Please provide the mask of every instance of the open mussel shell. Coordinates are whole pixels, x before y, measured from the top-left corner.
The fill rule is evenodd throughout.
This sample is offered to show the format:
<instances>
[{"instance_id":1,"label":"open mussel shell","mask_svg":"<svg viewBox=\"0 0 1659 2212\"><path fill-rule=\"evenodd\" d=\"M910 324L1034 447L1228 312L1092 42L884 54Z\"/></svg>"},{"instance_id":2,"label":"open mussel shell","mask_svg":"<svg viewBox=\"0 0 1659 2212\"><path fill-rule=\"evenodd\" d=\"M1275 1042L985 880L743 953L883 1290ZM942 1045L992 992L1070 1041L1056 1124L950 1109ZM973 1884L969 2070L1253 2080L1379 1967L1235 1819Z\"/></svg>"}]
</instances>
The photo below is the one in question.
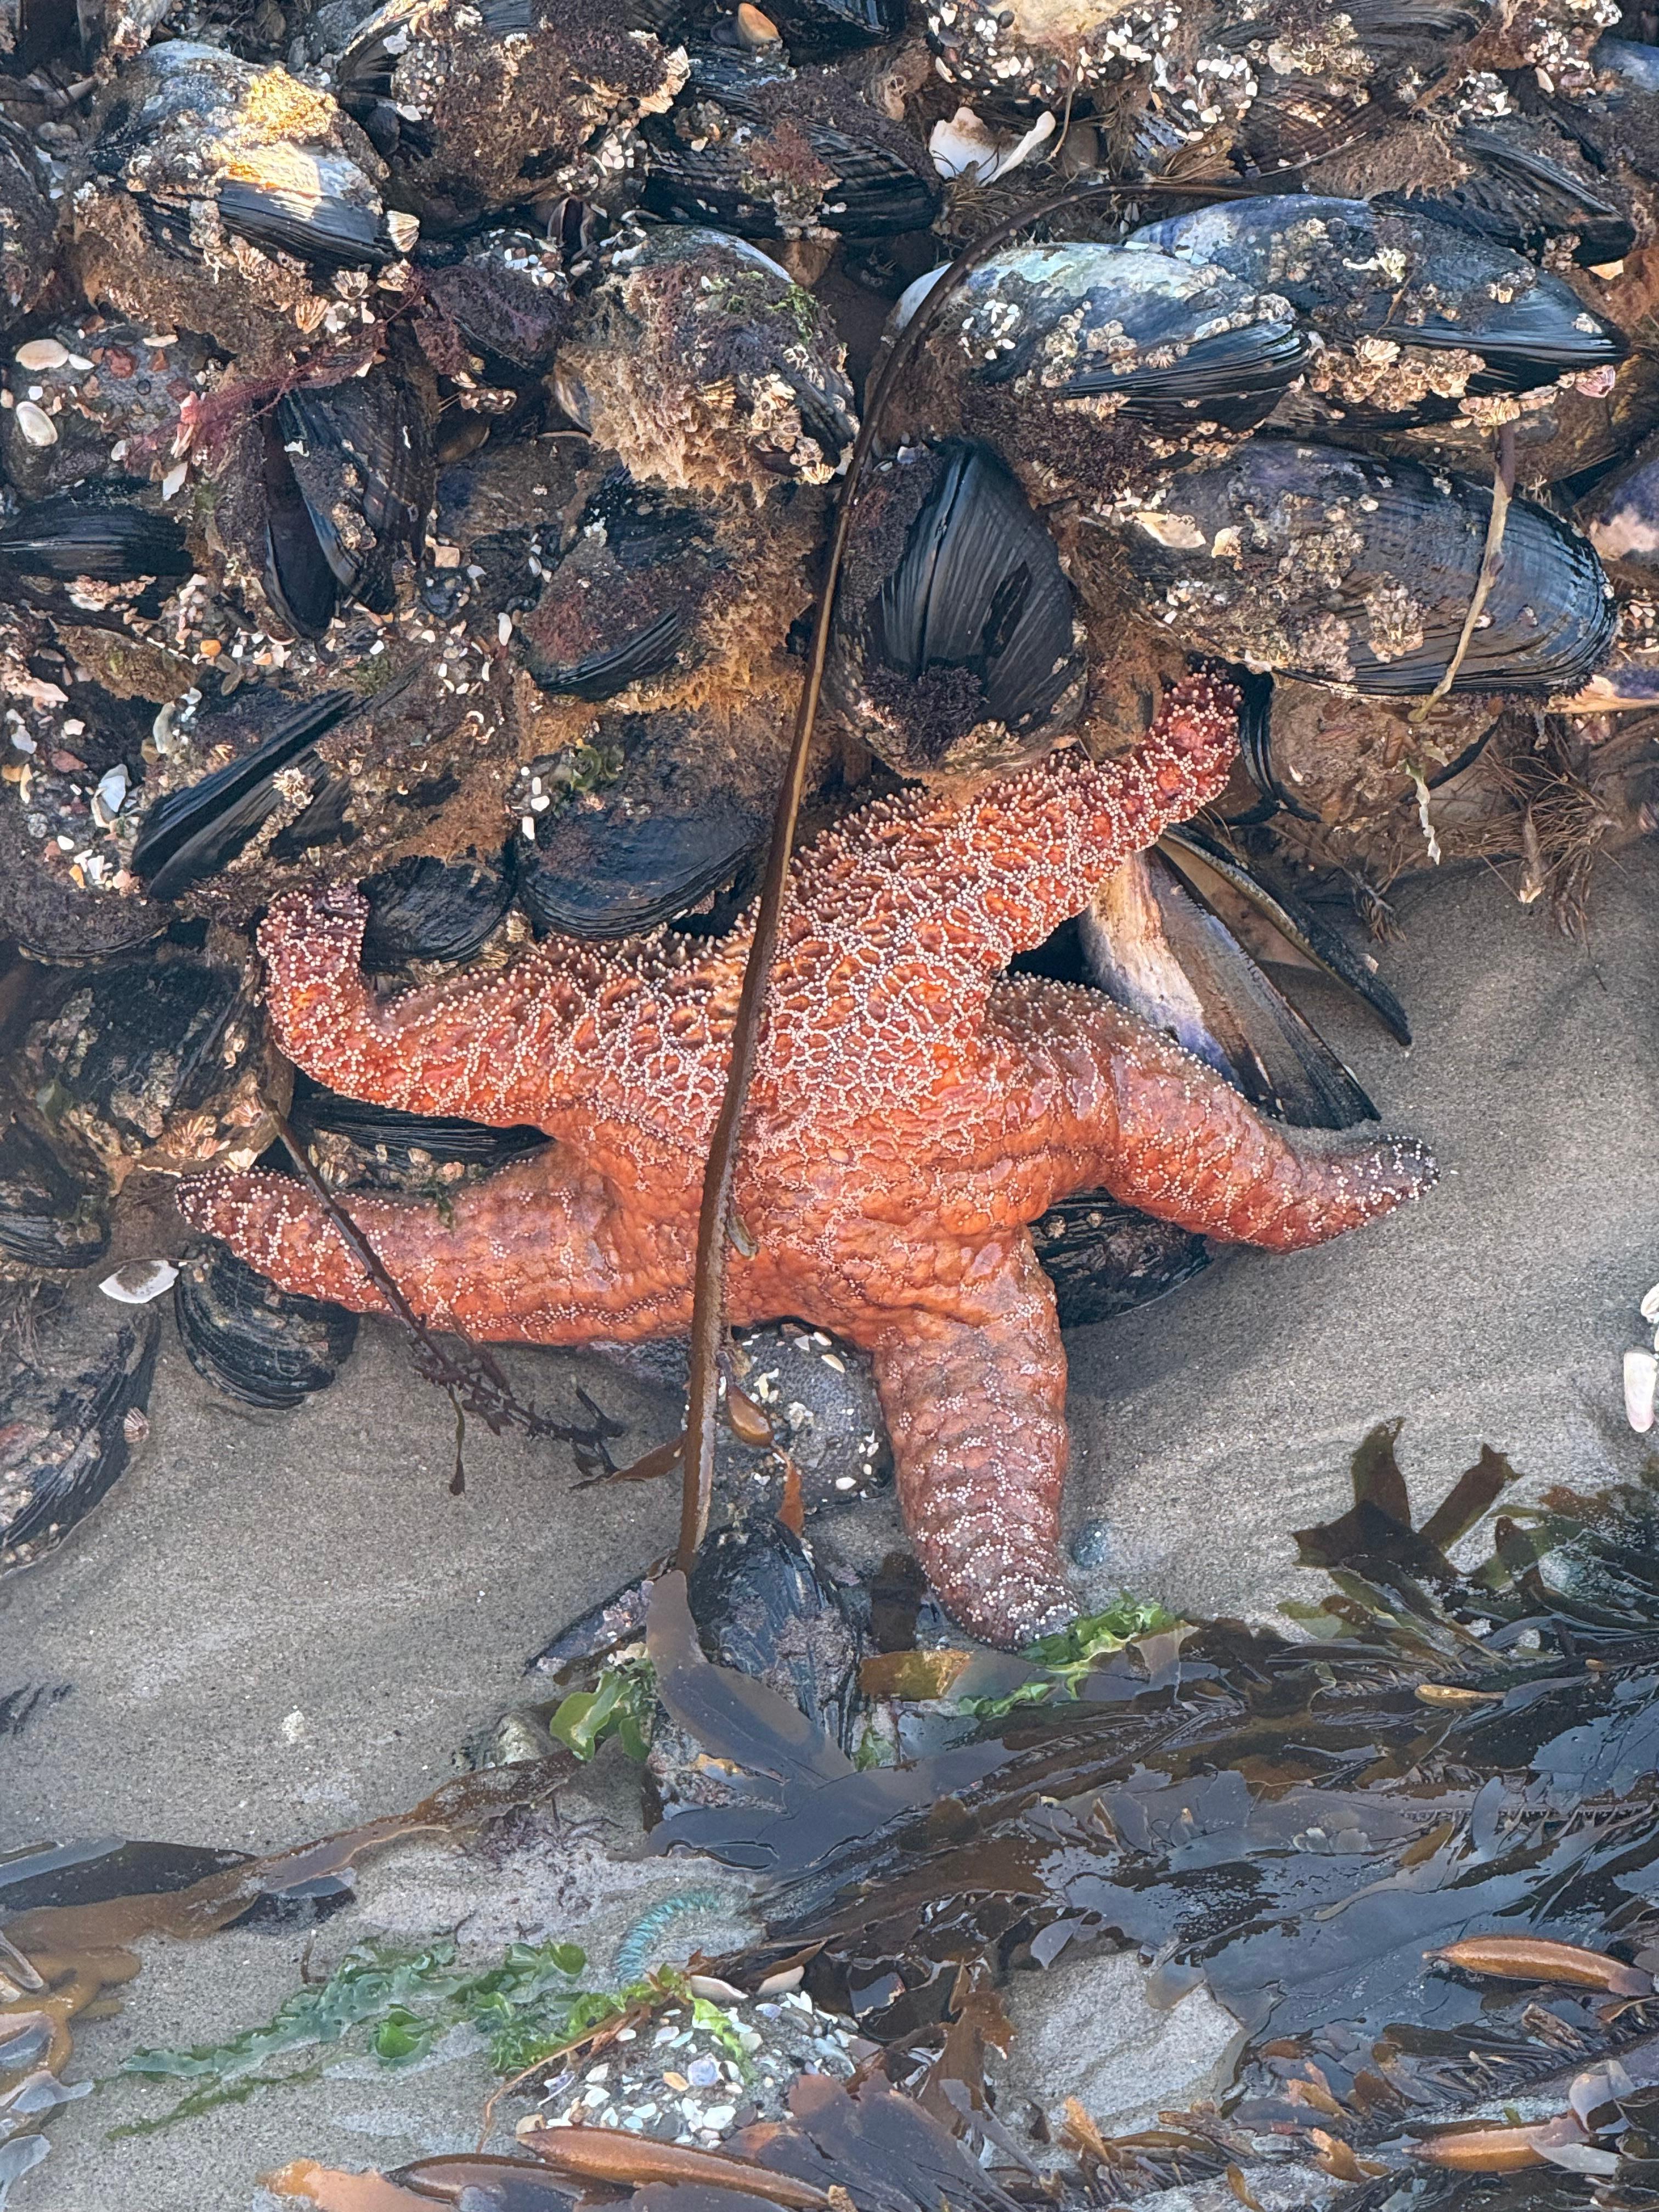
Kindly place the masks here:
<instances>
[{"instance_id":1,"label":"open mussel shell","mask_svg":"<svg viewBox=\"0 0 1659 2212\"><path fill-rule=\"evenodd\" d=\"M1208 1266L1212 1255L1203 1237L1151 1217L1099 1190L1075 1193L1049 1206L1030 1230L1037 1256L1054 1286L1060 1322L1063 1328L1080 1327L1114 1318L1168 1294Z\"/></svg>"},{"instance_id":2,"label":"open mussel shell","mask_svg":"<svg viewBox=\"0 0 1659 2212\"><path fill-rule=\"evenodd\" d=\"M33 1564L67 1534L106 1496L125 1470L144 1430L143 1419L160 1335L160 1316L154 1309L131 1309L112 1326L112 1308L94 1297L89 1304L36 1299L21 1352L10 1360L0 1389L0 1573Z\"/></svg>"},{"instance_id":3,"label":"open mussel shell","mask_svg":"<svg viewBox=\"0 0 1659 2212\"><path fill-rule=\"evenodd\" d=\"M1325 342L1328 352L1310 365L1310 382L1344 416L1402 423L1455 412L1460 399L1522 391L1618 363L1627 349L1617 329L1587 308L1572 288L1502 246L1411 209L1375 210L1364 201L1273 195L1195 210L1143 228L1127 243L1223 269L1243 283L1279 293Z\"/></svg>"},{"instance_id":4,"label":"open mussel shell","mask_svg":"<svg viewBox=\"0 0 1659 2212\"><path fill-rule=\"evenodd\" d=\"M599 445L611 449L636 481L720 494L738 487L763 493L779 478L809 486L827 483L844 464L857 431L842 349L821 305L754 246L708 228L665 227L623 241L590 305L583 329L559 356L560 398Z\"/></svg>"},{"instance_id":5,"label":"open mussel shell","mask_svg":"<svg viewBox=\"0 0 1659 2212\"><path fill-rule=\"evenodd\" d=\"M361 963L368 972L386 972L412 962L465 960L483 947L503 920L513 898L513 882L501 856L445 861L429 854L408 857L366 881L361 887L369 907Z\"/></svg>"},{"instance_id":6,"label":"open mussel shell","mask_svg":"<svg viewBox=\"0 0 1659 2212\"><path fill-rule=\"evenodd\" d=\"M1185 643L1250 665L1382 696L1419 696L1435 690L1453 663L1483 563L1493 495L1490 487L1436 474L1414 463L1264 437L1250 440L1218 465L1184 471L1124 527L1123 544L1148 604ZM1541 506L1516 498L1508 510L1500 568L1450 689L1455 692L1572 693L1609 653L1617 620L1611 590L1589 543Z\"/></svg>"},{"instance_id":7,"label":"open mussel shell","mask_svg":"<svg viewBox=\"0 0 1659 2212\"><path fill-rule=\"evenodd\" d=\"M15 1096L0 1095L0 1274L82 1269L96 1262L108 1248L107 1182L96 1164L45 1121L31 1103Z\"/></svg>"},{"instance_id":8,"label":"open mussel shell","mask_svg":"<svg viewBox=\"0 0 1659 2212\"><path fill-rule=\"evenodd\" d=\"M173 1287L175 1319L191 1364L216 1389L252 1407L286 1411L332 1383L356 1343L358 1317L336 1304L281 1291L216 1240L203 1240L182 1262Z\"/></svg>"},{"instance_id":9,"label":"open mussel shell","mask_svg":"<svg viewBox=\"0 0 1659 2212\"><path fill-rule=\"evenodd\" d=\"M685 913L732 878L763 843L770 823L769 803L753 777L732 775L724 739L690 712L665 708L651 715L622 714L600 718L594 744L599 757L621 757L621 772L611 781L539 813L527 811L511 846L519 902L537 934L596 939L624 938ZM525 770L528 789L538 781L552 788L561 762L550 757Z\"/></svg>"},{"instance_id":10,"label":"open mussel shell","mask_svg":"<svg viewBox=\"0 0 1659 2212\"><path fill-rule=\"evenodd\" d=\"M46 1110L83 1138L102 1160L145 1157L154 1164L180 1168L205 1164L227 1147L255 1158L270 1140L260 1090L265 1075L263 1023L240 971L183 954L63 981L57 987L55 1005L27 1030L23 1059Z\"/></svg>"},{"instance_id":11,"label":"open mussel shell","mask_svg":"<svg viewBox=\"0 0 1659 2212\"><path fill-rule=\"evenodd\" d=\"M1012 769L1048 750L1080 713L1087 677L1073 598L1053 538L1008 470L986 446L956 441L908 451L869 478L855 511L828 681L842 710L888 763L906 775Z\"/></svg>"}]
</instances>

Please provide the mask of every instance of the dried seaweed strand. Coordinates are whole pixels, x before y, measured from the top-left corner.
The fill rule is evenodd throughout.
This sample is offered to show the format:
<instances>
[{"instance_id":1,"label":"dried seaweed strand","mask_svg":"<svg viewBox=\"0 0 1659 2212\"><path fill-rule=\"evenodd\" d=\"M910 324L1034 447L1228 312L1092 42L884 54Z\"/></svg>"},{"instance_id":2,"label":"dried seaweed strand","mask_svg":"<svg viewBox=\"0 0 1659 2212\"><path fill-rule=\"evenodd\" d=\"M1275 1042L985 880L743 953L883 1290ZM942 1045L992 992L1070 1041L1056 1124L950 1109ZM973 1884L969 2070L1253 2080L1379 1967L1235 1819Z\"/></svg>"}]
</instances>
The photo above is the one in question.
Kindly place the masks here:
<instances>
[{"instance_id":1,"label":"dried seaweed strand","mask_svg":"<svg viewBox=\"0 0 1659 2212\"><path fill-rule=\"evenodd\" d=\"M1478 624L1503 565L1502 545L1516 474L1516 444L1514 418L1503 423L1498 433L1491 510L1482 560L1456 647L1443 675L1433 690L1409 717L1414 724L1425 721L1434 705L1448 695L1468 653Z\"/></svg>"},{"instance_id":2,"label":"dried seaweed strand","mask_svg":"<svg viewBox=\"0 0 1659 2212\"><path fill-rule=\"evenodd\" d=\"M309 1190L410 1340L417 1370L447 1393L457 1414L456 1470L451 1490L458 1493L464 1486L461 1455L466 1413L476 1413L495 1435L510 1425L576 1447L579 1467L585 1474L610 1464L604 1441L623 1433L623 1425L604 1413L583 1389L576 1394L592 1419L586 1428L552 1421L518 1399L493 1355L457 1328L460 1356L450 1352L416 1314L368 1239L320 1176L285 1117L266 1101L274 1128Z\"/></svg>"},{"instance_id":3,"label":"dried seaweed strand","mask_svg":"<svg viewBox=\"0 0 1659 2212\"><path fill-rule=\"evenodd\" d=\"M742 1119L757 1055L768 984L777 945L789 865L827 658L836 596L859 485L889 396L897 386L948 300L977 266L1018 232L1097 199L1170 192L1210 198L1251 196L1248 185L1231 192L1211 183L1129 185L1113 182L1073 187L1018 210L951 263L898 337L869 396L838 501L836 525L817 599L811 653L799 704L790 756L777 801L765 875L732 1037L731 1056L720 1110L710 1142L700 1212L694 1286L681 1521L677 1565L688 1573L707 1529L713 1485L724 1323L726 1253Z\"/></svg>"}]
</instances>

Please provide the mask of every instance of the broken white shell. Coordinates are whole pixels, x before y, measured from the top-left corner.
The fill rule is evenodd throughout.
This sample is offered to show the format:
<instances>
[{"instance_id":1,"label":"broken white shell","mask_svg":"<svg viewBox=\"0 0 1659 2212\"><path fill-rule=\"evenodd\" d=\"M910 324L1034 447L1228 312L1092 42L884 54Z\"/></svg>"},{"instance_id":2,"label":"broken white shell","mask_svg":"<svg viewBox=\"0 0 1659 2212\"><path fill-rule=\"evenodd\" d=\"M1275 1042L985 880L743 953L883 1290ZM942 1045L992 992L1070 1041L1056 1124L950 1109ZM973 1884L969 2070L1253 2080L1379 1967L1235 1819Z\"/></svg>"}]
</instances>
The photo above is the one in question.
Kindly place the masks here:
<instances>
[{"instance_id":1,"label":"broken white shell","mask_svg":"<svg viewBox=\"0 0 1659 2212\"><path fill-rule=\"evenodd\" d=\"M1659 1356L1650 1351L1631 1351L1625 1353L1623 1370L1625 1408L1630 1425L1638 1434L1645 1434L1653 1429L1656 1417L1656 1395L1659 1391Z\"/></svg>"},{"instance_id":2,"label":"broken white shell","mask_svg":"<svg viewBox=\"0 0 1659 2212\"><path fill-rule=\"evenodd\" d=\"M116 1302L132 1304L146 1304L168 1290L176 1279L179 1270L171 1261L159 1257L128 1262L100 1282L99 1289Z\"/></svg>"},{"instance_id":3,"label":"broken white shell","mask_svg":"<svg viewBox=\"0 0 1659 2212\"><path fill-rule=\"evenodd\" d=\"M129 787L127 772L124 765L118 763L106 772L100 781L94 793L93 808L94 817L101 827L108 827L114 822L127 795Z\"/></svg>"},{"instance_id":4,"label":"broken white shell","mask_svg":"<svg viewBox=\"0 0 1659 2212\"><path fill-rule=\"evenodd\" d=\"M58 442L58 434L56 425L50 416L33 402L25 400L18 403L15 410L15 417L19 431L27 443L38 447L48 447Z\"/></svg>"},{"instance_id":5,"label":"broken white shell","mask_svg":"<svg viewBox=\"0 0 1659 2212\"><path fill-rule=\"evenodd\" d=\"M1642 1316L1650 1325L1659 1326L1659 1284L1656 1284L1643 1297L1639 1310Z\"/></svg>"},{"instance_id":6,"label":"broken white shell","mask_svg":"<svg viewBox=\"0 0 1659 2212\"><path fill-rule=\"evenodd\" d=\"M989 126L972 108L960 106L952 119L936 123L927 143L937 172L947 179L971 174L979 185L987 185L1018 167L1054 134L1057 120L1053 113L1045 110L1023 136Z\"/></svg>"},{"instance_id":7,"label":"broken white shell","mask_svg":"<svg viewBox=\"0 0 1659 2212\"><path fill-rule=\"evenodd\" d=\"M25 343L18 348L14 357L17 366L27 371L46 371L65 366L70 359L69 349L60 342L52 338L43 338Z\"/></svg>"}]
</instances>

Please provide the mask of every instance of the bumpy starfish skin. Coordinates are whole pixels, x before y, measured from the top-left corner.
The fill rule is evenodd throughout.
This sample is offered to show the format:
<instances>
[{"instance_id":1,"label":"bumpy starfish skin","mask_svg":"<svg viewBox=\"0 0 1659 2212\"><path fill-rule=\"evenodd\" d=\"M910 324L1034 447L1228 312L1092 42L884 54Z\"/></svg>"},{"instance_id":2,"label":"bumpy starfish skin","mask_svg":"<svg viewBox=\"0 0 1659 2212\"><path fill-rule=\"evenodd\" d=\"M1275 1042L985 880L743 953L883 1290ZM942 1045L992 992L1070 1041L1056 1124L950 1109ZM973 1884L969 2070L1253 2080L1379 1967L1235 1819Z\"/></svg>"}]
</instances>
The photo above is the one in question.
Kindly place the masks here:
<instances>
[{"instance_id":1,"label":"bumpy starfish skin","mask_svg":"<svg viewBox=\"0 0 1659 2212\"><path fill-rule=\"evenodd\" d=\"M1062 753L961 805L918 791L867 807L796 859L760 1065L749 1097L736 1195L746 1254L732 1261L728 1306L737 1322L794 1316L838 1330L872 1354L910 1534L942 1600L967 1627L996 1642L1021 1642L1071 1611L1059 1550L1066 1367L1052 1294L1025 1228L1063 1194L1102 1185L1150 1212L1213 1235L1288 1251L1335 1236L1389 1210L1433 1179L1421 1148L1384 1140L1320 1152L1261 1119L1205 1066L1097 994L1003 971L1084 904L1098 879L1219 792L1233 746L1232 695L1197 678L1176 688L1139 749L1099 765ZM539 1125L556 1141L544 1152L458 1194L446 1218L427 1201L351 1197L350 1211L417 1310L484 1339L575 1343L683 1332L689 1323L698 1200L749 939L739 933L709 950L662 932L622 946L547 942L511 962L380 1001L358 971L365 907L354 889L277 902L260 933L277 1036L301 1066L343 1093L417 1112ZM181 1188L185 1213L283 1286L373 1311L380 1298L328 1221L293 1181L270 1175L215 1173Z\"/></svg>"}]
</instances>

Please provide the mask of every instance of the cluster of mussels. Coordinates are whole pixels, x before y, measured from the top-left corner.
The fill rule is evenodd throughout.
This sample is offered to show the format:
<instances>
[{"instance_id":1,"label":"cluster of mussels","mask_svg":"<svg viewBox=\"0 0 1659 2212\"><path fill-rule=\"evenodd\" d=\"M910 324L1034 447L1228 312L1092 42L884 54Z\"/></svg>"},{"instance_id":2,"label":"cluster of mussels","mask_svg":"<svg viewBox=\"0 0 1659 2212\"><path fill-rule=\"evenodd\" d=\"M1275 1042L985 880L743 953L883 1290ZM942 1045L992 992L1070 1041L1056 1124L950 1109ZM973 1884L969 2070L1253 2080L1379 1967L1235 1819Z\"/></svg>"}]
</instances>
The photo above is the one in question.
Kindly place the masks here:
<instances>
[{"instance_id":1,"label":"cluster of mussels","mask_svg":"<svg viewBox=\"0 0 1659 2212\"><path fill-rule=\"evenodd\" d=\"M881 428L854 518L809 787L816 821L897 777L957 785L1077 743L1098 758L1140 735L1166 685L1196 666L1228 671L1243 695L1243 757L1216 814L1127 864L1037 959L1171 1030L1271 1115L1335 1128L1370 1114L1364 1091L1255 968L1231 927L1246 909L1358 988L1400 1036L1402 1011L1282 876L1316 866L1365 896L1441 853L1513 859L1519 896L1571 907L1595 848L1653 827L1659 580L1659 380L1648 344L1659 284L1659 47L1611 0L1309 8L1288 0L777 0L770 12L708 0L5 0L0 6L0 936L15 949L0 989L0 1267L27 1392L0 1474L0 1565L33 1559L112 1481L140 1428L162 1289L201 1371L256 1405L289 1406L333 1378L356 1326L342 1310L276 1290L212 1240L185 1247L155 1179L262 1156L286 1113L325 1183L441 1194L543 1144L541 1133L368 1108L299 1079L267 1041L249 932L278 893L362 884L370 974L417 981L538 938L718 937L752 892L787 745L832 500L856 438L860 386L956 251L1064 184L1104 188L981 263L939 310ZM1085 1192L1035 1226L1066 1319L1094 1318L1171 1287L1205 1261L1202 1239ZM52 1330L86 1322L61 1289L105 1261L128 1313L92 1352L53 1353ZM865 1376L854 1382L827 1493L860 1487L882 1455ZM52 1411L65 1358L94 1413Z\"/></svg>"}]
</instances>

